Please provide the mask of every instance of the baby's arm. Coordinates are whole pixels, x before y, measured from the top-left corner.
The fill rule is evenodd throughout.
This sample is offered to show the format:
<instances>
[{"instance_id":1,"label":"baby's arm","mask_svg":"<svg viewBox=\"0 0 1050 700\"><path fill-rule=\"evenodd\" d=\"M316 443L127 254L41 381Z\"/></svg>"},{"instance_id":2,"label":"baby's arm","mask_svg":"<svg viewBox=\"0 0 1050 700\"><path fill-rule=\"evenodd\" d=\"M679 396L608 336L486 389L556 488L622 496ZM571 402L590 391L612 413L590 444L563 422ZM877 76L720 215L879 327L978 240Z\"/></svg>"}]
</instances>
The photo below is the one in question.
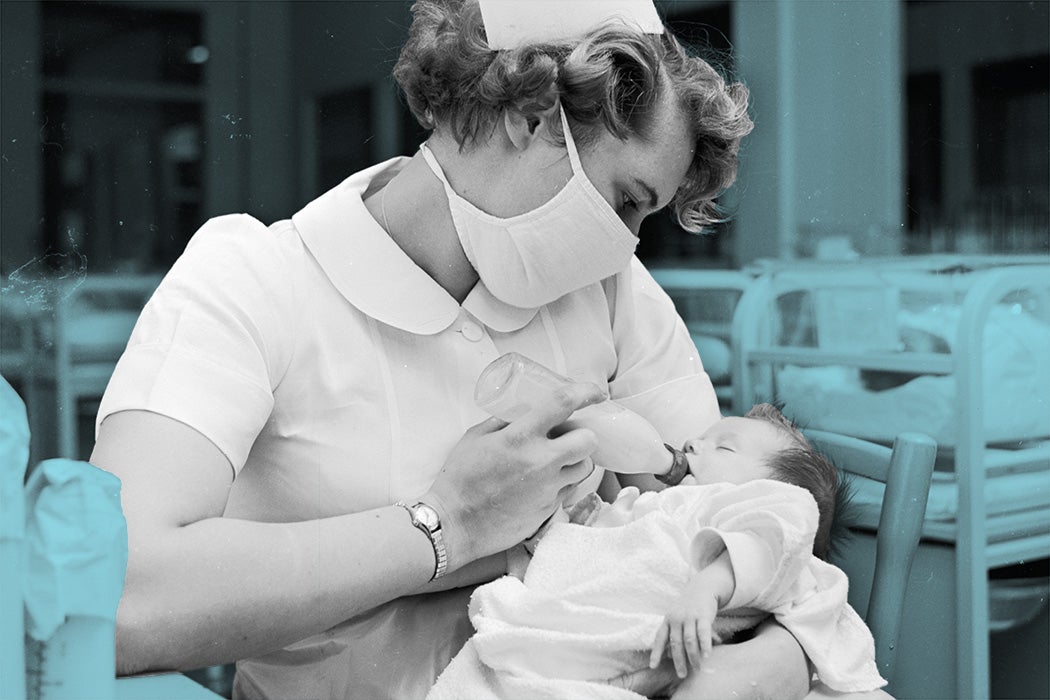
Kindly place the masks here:
<instances>
[{"instance_id":1,"label":"baby's arm","mask_svg":"<svg viewBox=\"0 0 1050 700\"><path fill-rule=\"evenodd\" d=\"M700 527L694 536L689 559L696 568L674 610L668 615L657 634L651 654L651 665L659 663L668 644L678 677L686 677L689 666L699 667L701 659L710 653L713 637L712 624L719 610L731 607L754 607L770 611L790 597L795 581L810 555L817 516L815 503L809 493L797 487L769 481L738 485L718 484L691 491L670 490L660 495L668 499L677 493L691 502L676 514L686 522L699 523Z\"/></svg>"},{"instance_id":2,"label":"baby's arm","mask_svg":"<svg viewBox=\"0 0 1050 700\"><path fill-rule=\"evenodd\" d=\"M718 484L700 488L705 498L697 500L698 508L689 513L699 527L690 534L692 541L689 559L697 568L728 552L735 578L735 589L727 608L754 608L770 612L792 599L796 582L812 556L812 545L818 519L817 506L811 494L806 490L780 482L763 480L737 485Z\"/></svg>"},{"instance_id":3,"label":"baby's arm","mask_svg":"<svg viewBox=\"0 0 1050 700\"><path fill-rule=\"evenodd\" d=\"M662 659L669 641L671 655L678 678L686 678L689 665L699 669L702 657L709 657L712 646L714 621L718 611L726 605L732 597L735 590L735 578L728 553L724 551L716 559L691 575L674 610L666 616L656 636L650 659L650 668L656 668Z\"/></svg>"}]
</instances>

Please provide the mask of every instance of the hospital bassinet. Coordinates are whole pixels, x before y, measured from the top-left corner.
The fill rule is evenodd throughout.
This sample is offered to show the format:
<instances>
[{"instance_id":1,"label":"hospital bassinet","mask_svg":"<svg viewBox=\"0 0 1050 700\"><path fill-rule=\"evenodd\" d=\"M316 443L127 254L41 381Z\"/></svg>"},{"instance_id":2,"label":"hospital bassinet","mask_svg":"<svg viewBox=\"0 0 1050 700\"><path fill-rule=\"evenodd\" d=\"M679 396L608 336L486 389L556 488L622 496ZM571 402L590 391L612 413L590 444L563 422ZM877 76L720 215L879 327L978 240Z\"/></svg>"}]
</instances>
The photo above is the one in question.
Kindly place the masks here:
<instances>
[{"instance_id":1,"label":"hospital bassinet","mask_svg":"<svg viewBox=\"0 0 1050 700\"><path fill-rule=\"evenodd\" d=\"M734 343L732 332L732 322L736 307L747 286L756 278L750 271L715 269L668 268L655 268L650 271L655 280L672 299L679 314L683 318L707 372L711 379L723 411L732 411L732 359Z\"/></svg>"},{"instance_id":2,"label":"hospital bassinet","mask_svg":"<svg viewBox=\"0 0 1050 700\"><path fill-rule=\"evenodd\" d=\"M160 282L160 275L138 274L90 274L52 280L40 286L42 290L30 300L11 300L4 308L3 375L20 387L29 409L31 429L39 449L47 442L55 443L44 454L72 458L86 458L81 422L93 413L90 403L101 397L118 360L123 351L141 310Z\"/></svg>"},{"instance_id":3,"label":"hospital bassinet","mask_svg":"<svg viewBox=\"0 0 1050 700\"><path fill-rule=\"evenodd\" d=\"M1050 265L1045 257L949 257L937 256L849 263L771 263L761 266L739 302L734 320L734 406L741 407L773 399L784 403L784 412L804 426L887 442L904 429L933 435L940 446L923 539L954 544L957 636L956 691L959 697L987 696L989 633L1030 620L1046 603L1046 578L1038 578L1021 587L995 584L989 592L988 569L1050 557ZM856 500L861 521L870 521L882 494L861 483Z\"/></svg>"}]
</instances>

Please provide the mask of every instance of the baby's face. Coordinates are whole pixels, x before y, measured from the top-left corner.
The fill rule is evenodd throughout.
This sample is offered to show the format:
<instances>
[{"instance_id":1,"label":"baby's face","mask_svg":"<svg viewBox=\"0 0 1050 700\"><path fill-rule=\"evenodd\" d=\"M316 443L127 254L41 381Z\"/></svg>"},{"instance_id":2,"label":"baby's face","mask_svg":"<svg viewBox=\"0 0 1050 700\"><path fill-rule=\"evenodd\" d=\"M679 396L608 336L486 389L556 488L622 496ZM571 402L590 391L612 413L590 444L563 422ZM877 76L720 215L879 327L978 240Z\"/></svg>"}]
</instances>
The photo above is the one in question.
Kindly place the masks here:
<instances>
[{"instance_id":1,"label":"baby's face","mask_svg":"<svg viewBox=\"0 0 1050 700\"><path fill-rule=\"evenodd\" d=\"M766 465L767 459L777 452L794 446L791 438L782 430L763 420L739 417L727 417L719 421L700 437L686 441L684 450L692 473L700 484L726 482L739 484L759 479L773 478L773 473Z\"/></svg>"}]
</instances>

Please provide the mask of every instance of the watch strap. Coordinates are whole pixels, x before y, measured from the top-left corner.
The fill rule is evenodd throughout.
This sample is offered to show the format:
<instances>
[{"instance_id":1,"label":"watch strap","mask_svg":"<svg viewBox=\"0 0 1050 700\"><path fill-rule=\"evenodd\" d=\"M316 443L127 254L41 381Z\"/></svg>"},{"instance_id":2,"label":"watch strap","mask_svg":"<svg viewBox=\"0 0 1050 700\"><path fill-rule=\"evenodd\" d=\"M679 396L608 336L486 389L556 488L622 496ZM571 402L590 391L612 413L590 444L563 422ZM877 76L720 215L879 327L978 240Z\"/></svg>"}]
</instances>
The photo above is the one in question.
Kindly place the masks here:
<instances>
[{"instance_id":1,"label":"watch strap","mask_svg":"<svg viewBox=\"0 0 1050 700\"><path fill-rule=\"evenodd\" d=\"M404 508L409 514L413 525L427 536L432 546L435 558L435 568L430 580L432 581L444 575L447 569L447 552L444 544L441 524L439 519L437 526L432 529L417 515L417 508L424 505L436 514L436 510L427 504L418 502L410 506L403 501L397 501L395 505Z\"/></svg>"},{"instance_id":2,"label":"watch strap","mask_svg":"<svg viewBox=\"0 0 1050 700\"><path fill-rule=\"evenodd\" d=\"M669 486L674 486L679 484L689 472L689 464L684 452L669 445L665 444L666 449L671 452L673 459L671 469L665 474L655 476L660 482Z\"/></svg>"},{"instance_id":3,"label":"watch strap","mask_svg":"<svg viewBox=\"0 0 1050 700\"><path fill-rule=\"evenodd\" d=\"M432 580L439 578L445 574L447 569L447 553L443 538L443 530L439 523L438 527L433 530L424 527L430 536L435 555L435 569L431 579Z\"/></svg>"}]
</instances>

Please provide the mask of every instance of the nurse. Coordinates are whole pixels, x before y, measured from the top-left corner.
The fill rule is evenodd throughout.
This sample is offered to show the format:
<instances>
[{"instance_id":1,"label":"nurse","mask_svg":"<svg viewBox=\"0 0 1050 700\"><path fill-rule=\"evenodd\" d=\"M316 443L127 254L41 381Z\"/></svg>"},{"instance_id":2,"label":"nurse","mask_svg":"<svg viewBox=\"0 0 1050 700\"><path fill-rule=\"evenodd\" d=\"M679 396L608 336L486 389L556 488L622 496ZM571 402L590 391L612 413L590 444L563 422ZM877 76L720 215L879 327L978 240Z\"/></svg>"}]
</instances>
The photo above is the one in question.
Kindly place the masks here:
<instances>
[{"instance_id":1,"label":"nurse","mask_svg":"<svg viewBox=\"0 0 1050 700\"><path fill-rule=\"evenodd\" d=\"M705 62L687 57L645 0L627 18L611 18L603 3L567 2L554 21L525 2L525 19L507 16L508 3L471 0L420 0L395 74L414 113L432 135L413 157L390 160L353 175L288 219L267 226L246 215L219 216L201 227L144 310L101 403L93 463L121 477L131 553L117 624L118 672L182 669L238 661L235 697L420 698L471 632L465 606L473 586L506 572L507 551L536 531L571 488L595 488L602 475L589 460L596 438L586 429L549 436L573 411L609 395L650 420L669 444L680 444L720 418L712 386L672 304L633 255L642 219L670 205L685 227L696 230L714 217L713 199L734 180L740 139L751 129L743 86L726 84ZM792 697L807 691L807 668L797 642L773 625L751 641L717 648L709 663L709 693ZM510 424L486 417L473 403L474 382L490 360L515 350L580 381Z\"/></svg>"}]
</instances>

